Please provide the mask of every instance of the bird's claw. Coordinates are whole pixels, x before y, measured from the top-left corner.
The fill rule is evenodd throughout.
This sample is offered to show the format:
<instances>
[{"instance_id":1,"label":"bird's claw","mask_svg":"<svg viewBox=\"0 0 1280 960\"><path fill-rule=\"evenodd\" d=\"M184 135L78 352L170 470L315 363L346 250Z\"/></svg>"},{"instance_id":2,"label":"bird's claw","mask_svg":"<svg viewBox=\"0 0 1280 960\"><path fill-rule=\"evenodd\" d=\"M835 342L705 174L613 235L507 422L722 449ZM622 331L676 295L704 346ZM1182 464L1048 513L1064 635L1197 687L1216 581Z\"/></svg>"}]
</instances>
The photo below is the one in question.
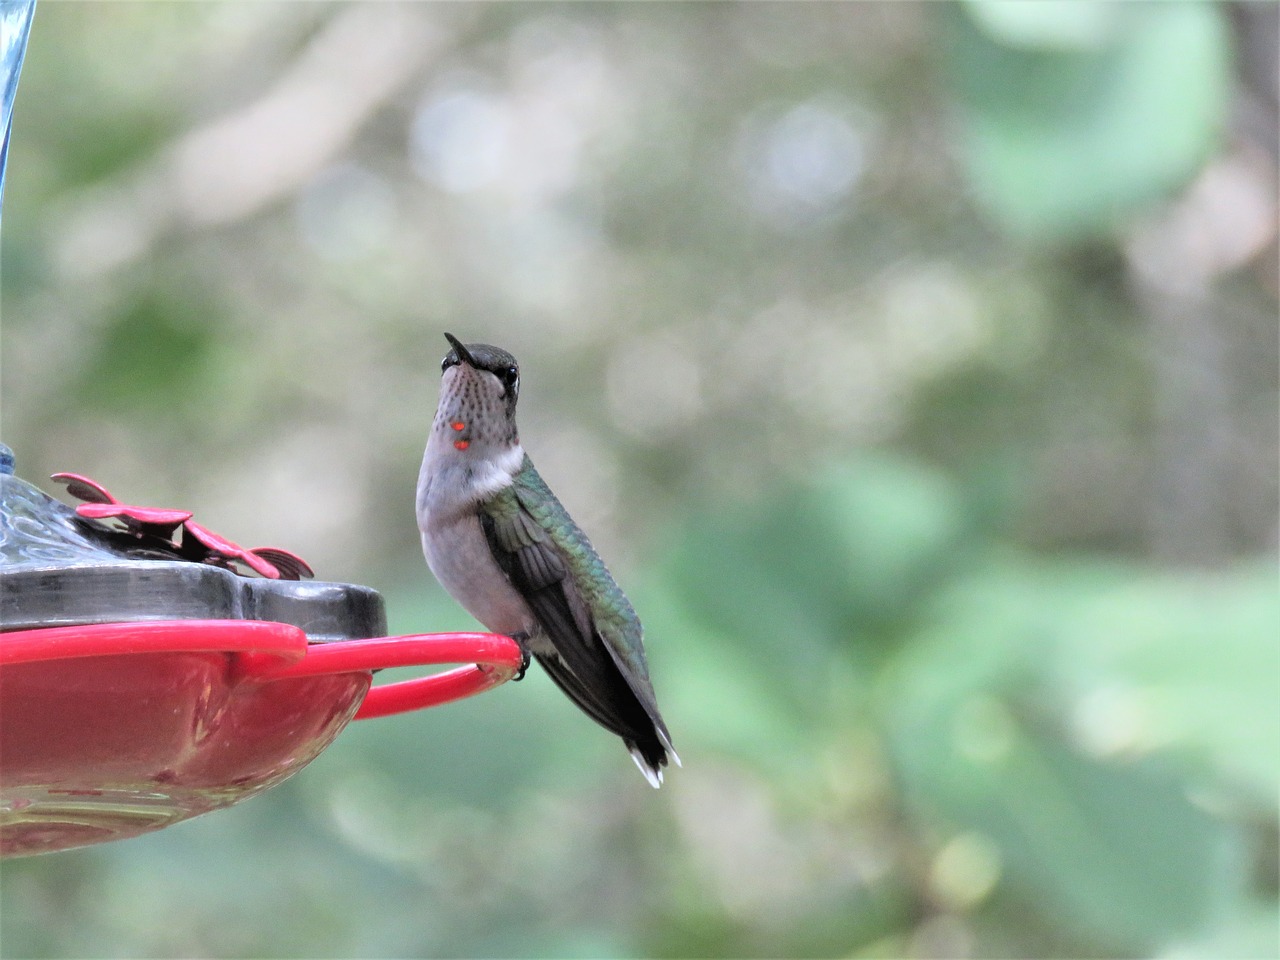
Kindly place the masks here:
<instances>
[{"instance_id":1,"label":"bird's claw","mask_svg":"<svg viewBox=\"0 0 1280 960\"><path fill-rule=\"evenodd\" d=\"M512 682L517 682L523 679L530 664L531 660L531 655L528 643L528 639L525 634L521 633L512 636L521 651L521 662L518 670L512 678Z\"/></svg>"}]
</instances>

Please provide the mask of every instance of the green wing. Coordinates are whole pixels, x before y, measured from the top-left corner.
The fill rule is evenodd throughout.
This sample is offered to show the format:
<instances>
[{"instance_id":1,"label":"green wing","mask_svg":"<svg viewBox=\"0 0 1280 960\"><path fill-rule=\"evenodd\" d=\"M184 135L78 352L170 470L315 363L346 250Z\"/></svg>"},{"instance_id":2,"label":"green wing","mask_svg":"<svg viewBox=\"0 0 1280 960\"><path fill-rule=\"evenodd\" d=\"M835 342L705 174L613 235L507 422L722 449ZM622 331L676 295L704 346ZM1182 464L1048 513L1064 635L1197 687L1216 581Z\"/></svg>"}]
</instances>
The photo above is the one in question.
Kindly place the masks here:
<instances>
[{"instance_id":1,"label":"green wing","mask_svg":"<svg viewBox=\"0 0 1280 960\"><path fill-rule=\"evenodd\" d=\"M559 657L537 657L563 691L597 722L624 738L655 765L665 763L669 737L657 709L641 643L642 629L637 615L584 534L574 524L527 458L513 484L482 506L481 524L496 562L524 598Z\"/></svg>"}]
</instances>

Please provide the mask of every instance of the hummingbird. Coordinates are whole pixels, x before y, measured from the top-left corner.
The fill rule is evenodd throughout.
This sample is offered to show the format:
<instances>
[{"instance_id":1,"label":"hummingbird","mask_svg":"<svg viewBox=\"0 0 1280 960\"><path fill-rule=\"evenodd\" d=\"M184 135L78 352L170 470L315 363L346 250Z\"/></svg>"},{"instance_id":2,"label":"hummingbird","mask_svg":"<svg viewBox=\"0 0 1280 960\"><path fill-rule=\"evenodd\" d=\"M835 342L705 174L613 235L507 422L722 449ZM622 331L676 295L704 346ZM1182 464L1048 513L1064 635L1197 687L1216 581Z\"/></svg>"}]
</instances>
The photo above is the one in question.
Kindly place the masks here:
<instances>
[{"instance_id":1,"label":"hummingbird","mask_svg":"<svg viewBox=\"0 0 1280 960\"><path fill-rule=\"evenodd\" d=\"M426 563L442 586L488 630L514 638L525 656L516 680L522 678L532 654L560 688L587 716L620 737L651 786L660 787L669 758L679 765L649 677L640 619L586 536L544 482L520 444L515 417L520 383L519 364L508 351L484 343L464 343L446 332L451 348L443 360L440 399L424 454L416 492L416 511Z\"/></svg>"}]
</instances>

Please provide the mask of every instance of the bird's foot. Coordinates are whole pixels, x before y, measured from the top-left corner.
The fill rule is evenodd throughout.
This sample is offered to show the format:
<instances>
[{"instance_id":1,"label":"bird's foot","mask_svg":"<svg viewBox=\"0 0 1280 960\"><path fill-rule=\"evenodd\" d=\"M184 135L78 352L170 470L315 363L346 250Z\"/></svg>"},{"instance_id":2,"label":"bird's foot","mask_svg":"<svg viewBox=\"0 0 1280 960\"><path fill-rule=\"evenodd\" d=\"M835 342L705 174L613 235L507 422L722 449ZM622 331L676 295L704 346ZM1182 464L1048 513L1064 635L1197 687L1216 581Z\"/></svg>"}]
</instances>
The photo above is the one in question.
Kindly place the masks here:
<instances>
[{"instance_id":1,"label":"bird's foot","mask_svg":"<svg viewBox=\"0 0 1280 960\"><path fill-rule=\"evenodd\" d=\"M521 653L521 663L517 672L512 678L512 682L517 682L523 679L530 664L531 660L531 655L528 640L528 634L521 632L510 636L519 646Z\"/></svg>"}]
</instances>

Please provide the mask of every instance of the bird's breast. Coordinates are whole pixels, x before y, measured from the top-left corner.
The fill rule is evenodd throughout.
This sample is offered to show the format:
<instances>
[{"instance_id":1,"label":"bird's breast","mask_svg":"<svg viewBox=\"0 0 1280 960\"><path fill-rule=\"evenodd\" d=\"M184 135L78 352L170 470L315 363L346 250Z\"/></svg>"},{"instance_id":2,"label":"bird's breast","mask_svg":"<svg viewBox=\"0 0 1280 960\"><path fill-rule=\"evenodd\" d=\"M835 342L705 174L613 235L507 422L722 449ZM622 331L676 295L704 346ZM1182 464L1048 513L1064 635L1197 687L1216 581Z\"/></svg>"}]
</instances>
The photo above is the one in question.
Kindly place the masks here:
<instances>
[{"instance_id":1,"label":"bird's breast","mask_svg":"<svg viewBox=\"0 0 1280 960\"><path fill-rule=\"evenodd\" d=\"M476 513L445 516L438 520L428 515L421 527L423 550L428 566L444 588L490 631L507 634L532 631L534 622L527 605L494 560Z\"/></svg>"}]
</instances>

